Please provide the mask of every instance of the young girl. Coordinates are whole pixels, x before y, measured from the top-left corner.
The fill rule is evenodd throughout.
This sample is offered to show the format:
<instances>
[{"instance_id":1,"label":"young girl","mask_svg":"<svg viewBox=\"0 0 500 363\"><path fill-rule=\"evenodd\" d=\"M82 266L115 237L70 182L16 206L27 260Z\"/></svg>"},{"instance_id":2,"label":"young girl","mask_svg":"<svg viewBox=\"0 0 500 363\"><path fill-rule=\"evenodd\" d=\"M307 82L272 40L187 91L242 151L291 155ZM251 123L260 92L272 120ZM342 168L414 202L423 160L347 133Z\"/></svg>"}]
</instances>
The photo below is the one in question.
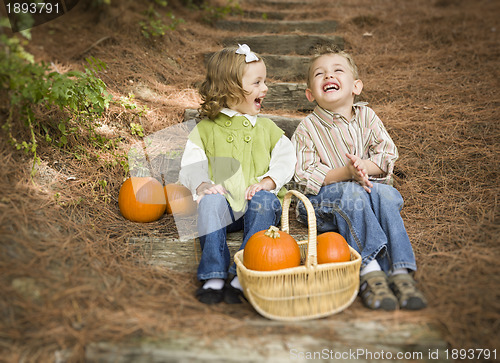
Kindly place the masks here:
<instances>
[{"instance_id":1,"label":"young girl","mask_svg":"<svg viewBox=\"0 0 500 363\"><path fill-rule=\"evenodd\" d=\"M244 248L247 241L255 233L278 223L281 216L281 202L286 191L283 187L293 176L296 159L293 146L282 130L269 119L257 117L268 89L266 85L266 67L262 59L244 44L237 47L229 47L215 53L208 62L206 78L199 90L202 99L201 114L203 118L191 132L181 161L180 182L191 190L198 203L198 230L202 253L196 277L204 284L196 291L196 296L201 303L214 304L223 301L227 303L240 303L241 289L237 276L225 282L229 275L237 275L234 262L229 269L230 255L226 241L226 233L243 229L243 239L240 249Z\"/></svg>"}]
</instances>

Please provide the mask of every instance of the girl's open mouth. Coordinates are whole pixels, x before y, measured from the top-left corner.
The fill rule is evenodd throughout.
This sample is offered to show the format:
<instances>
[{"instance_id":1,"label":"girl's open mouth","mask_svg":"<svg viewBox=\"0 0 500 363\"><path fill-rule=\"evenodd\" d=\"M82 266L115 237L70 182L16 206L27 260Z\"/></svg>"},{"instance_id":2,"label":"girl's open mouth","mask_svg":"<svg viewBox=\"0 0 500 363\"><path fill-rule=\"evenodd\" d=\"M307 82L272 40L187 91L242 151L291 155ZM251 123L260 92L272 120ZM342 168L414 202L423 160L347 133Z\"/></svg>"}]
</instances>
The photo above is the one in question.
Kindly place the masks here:
<instances>
[{"instance_id":1,"label":"girl's open mouth","mask_svg":"<svg viewBox=\"0 0 500 363\"><path fill-rule=\"evenodd\" d=\"M263 98L256 98L254 101L255 106L258 108L260 108L262 105Z\"/></svg>"}]
</instances>

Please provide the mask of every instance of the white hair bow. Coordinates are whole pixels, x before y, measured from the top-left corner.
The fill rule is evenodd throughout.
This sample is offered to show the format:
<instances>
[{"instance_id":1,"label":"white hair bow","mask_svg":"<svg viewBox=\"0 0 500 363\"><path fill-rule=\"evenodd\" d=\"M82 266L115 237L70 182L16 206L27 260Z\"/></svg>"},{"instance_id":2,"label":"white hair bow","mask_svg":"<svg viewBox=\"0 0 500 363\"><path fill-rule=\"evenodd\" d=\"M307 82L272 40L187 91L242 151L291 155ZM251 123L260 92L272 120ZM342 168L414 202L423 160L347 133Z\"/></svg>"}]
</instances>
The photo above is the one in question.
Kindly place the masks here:
<instances>
[{"instance_id":1,"label":"white hair bow","mask_svg":"<svg viewBox=\"0 0 500 363\"><path fill-rule=\"evenodd\" d=\"M247 44L243 44L243 45L238 44L239 48L236 51L237 54L240 54L245 55L245 62L248 63L255 61L259 61L259 58L252 52Z\"/></svg>"}]
</instances>

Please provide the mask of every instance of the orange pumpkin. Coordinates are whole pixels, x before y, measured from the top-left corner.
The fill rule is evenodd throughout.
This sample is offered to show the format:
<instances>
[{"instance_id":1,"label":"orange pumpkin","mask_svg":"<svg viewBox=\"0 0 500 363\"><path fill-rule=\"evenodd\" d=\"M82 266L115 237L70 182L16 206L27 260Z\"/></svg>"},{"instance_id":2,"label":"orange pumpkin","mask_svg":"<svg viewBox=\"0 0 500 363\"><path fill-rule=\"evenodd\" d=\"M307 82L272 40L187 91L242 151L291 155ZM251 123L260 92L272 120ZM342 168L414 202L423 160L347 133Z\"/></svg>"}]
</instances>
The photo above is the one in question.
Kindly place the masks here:
<instances>
[{"instance_id":1,"label":"orange pumpkin","mask_svg":"<svg viewBox=\"0 0 500 363\"><path fill-rule=\"evenodd\" d=\"M167 184L164 188L165 196L167 200L167 213L172 214L183 216L188 216L194 214L197 210L197 203L193 199L193 197L189 189L184 186L179 184Z\"/></svg>"},{"instance_id":2,"label":"orange pumpkin","mask_svg":"<svg viewBox=\"0 0 500 363\"><path fill-rule=\"evenodd\" d=\"M301 261L300 249L294 238L287 233L280 231L276 226L272 226L267 230L260 231L251 236L247 242L243 252L243 259L245 267L252 270L263 271L271 271L299 266Z\"/></svg>"},{"instance_id":3,"label":"orange pumpkin","mask_svg":"<svg viewBox=\"0 0 500 363\"><path fill-rule=\"evenodd\" d=\"M129 177L120 188L118 200L120 212L127 219L136 222L150 222L158 220L164 214L166 207L166 202L162 184L154 178L150 177Z\"/></svg>"},{"instance_id":4,"label":"orange pumpkin","mask_svg":"<svg viewBox=\"0 0 500 363\"><path fill-rule=\"evenodd\" d=\"M351 260L351 256L349 246L343 236L338 233L334 232L327 232L322 234L317 237L317 260L318 264L336 262L347 262Z\"/></svg>"}]
</instances>

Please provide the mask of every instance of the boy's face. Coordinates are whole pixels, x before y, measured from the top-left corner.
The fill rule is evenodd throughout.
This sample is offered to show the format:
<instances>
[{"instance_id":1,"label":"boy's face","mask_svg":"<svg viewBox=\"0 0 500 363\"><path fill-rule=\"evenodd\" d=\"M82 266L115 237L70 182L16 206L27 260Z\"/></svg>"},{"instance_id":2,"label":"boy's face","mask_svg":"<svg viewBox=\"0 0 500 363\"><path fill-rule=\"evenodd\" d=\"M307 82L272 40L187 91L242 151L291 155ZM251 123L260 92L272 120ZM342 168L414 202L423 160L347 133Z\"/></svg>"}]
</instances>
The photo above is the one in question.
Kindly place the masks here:
<instances>
[{"instance_id":1,"label":"boy's face","mask_svg":"<svg viewBox=\"0 0 500 363\"><path fill-rule=\"evenodd\" d=\"M361 80L355 80L347 58L337 54L325 54L316 59L311 68L311 72L308 76L310 77L310 85L306 92L306 96L310 102L316 101L322 108L335 112L340 112L343 108L352 107L354 100L354 96L360 94L363 86Z\"/></svg>"},{"instance_id":2,"label":"boy's face","mask_svg":"<svg viewBox=\"0 0 500 363\"><path fill-rule=\"evenodd\" d=\"M247 64L242 78L242 86L246 94L244 101L236 104L229 104L228 107L243 114L256 115L260 112L263 99L266 96L268 88L265 83L266 77L266 67L263 61L255 61Z\"/></svg>"}]
</instances>

